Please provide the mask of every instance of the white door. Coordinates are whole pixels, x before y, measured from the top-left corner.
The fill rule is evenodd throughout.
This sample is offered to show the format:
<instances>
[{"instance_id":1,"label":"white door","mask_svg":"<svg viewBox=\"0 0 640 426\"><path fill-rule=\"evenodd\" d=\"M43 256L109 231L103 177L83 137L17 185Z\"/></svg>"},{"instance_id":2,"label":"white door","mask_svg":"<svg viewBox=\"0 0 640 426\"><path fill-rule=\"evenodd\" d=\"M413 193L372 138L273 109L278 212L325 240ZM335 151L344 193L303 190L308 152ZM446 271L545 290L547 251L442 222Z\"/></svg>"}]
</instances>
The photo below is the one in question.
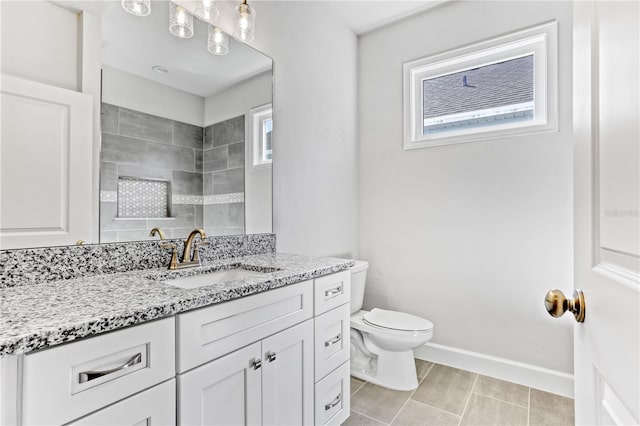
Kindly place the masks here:
<instances>
[{"instance_id":1,"label":"white door","mask_svg":"<svg viewBox=\"0 0 640 426\"><path fill-rule=\"evenodd\" d=\"M123 426L174 425L176 420L176 384L174 379L168 381L87 416L79 420L70 423L69 426Z\"/></svg>"},{"instance_id":2,"label":"white door","mask_svg":"<svg viewBox=\"0 0 640 426\"><path fill-rule=\"evenodd\" d=\"M626 2L578 2L574 5L574 118L575 140L574 146L575 288L583 289L586 305L584 324L576 323L574 331L575 385L576 424L640 424L640 225L639 213L640 181L640 84L640 3L636 1Z\"/></svg>"},{"instance_id":3,"label":"white door","mask_svg":"<svg viewBox=\"0 0 640 426\"><path fill-rule=\"evenodd\" d=\"M314 359L313 319L305 322L263 340L262 345L263 362L262 391L262 409L264 425L304 425L313 424L314 414Z\"/></svg>"},{"instance_id":4,"label":"white door","mask_svg":"<svg viewBox=\"0 0 640 426\"><path fill-rule=\"evenodd\" d=\"M0 249L49 246L74 244L79 240L92 241L93 230L92 153L92 96L85 94L2 74L0 94L1 115L0 174Z\"/></svg>"},{"instance_id":5,"label":"white door","mask_svg":"<svg viewBox=\"0 0 640 426\"><path fill-rule=\"evenodd\" d=\"M261 425L261 372L260 361L261 343L257 342L179 376L178 377L178 393L179 397L178 414L178 425L219 425L223 426L238 425Z\"/></svg>"}]
</instances>

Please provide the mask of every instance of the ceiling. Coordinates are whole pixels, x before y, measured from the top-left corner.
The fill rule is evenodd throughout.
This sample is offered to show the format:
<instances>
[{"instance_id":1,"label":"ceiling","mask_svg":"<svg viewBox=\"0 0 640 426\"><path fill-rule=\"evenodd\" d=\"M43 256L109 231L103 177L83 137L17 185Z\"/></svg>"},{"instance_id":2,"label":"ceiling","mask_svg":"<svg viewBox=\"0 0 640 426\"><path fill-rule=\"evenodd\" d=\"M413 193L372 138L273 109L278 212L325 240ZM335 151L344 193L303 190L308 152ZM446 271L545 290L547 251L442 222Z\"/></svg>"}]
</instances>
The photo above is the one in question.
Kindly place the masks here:
<instances>
[{"instance_id":1,"label":"ceiling","mask_svg":"<svg viewBox=\"0 0 640 426\"><path fill-rule=\"evenodd\" d=\"M413 0L409 1L399 0L325 0L321 3L335 16L342 21L356 34L360 35L405 18L416 13L432 8L448 0Z\"/></svg>"},{"instance_id":2,"label":"ceiling","mask_svg":"<svg viewBox=\"0 0 640 426\"><path fill-rule=\"evenodd\" d=\"M207 37L207 25L194 18L194 36L189 39L180 39L171 35L168 29L168 1L153 1L151 14L145 17L137 17L129 14L121 6L119 1L56 1L56 3L73 10L86 10L101 17L102 29L102 64L190 93L206 98L246 79L271 69L272 65L271 59L243 43L238 42L230 37L229 53L224 56L211 55L206 49ZM152 70L152 66L161 66L168 70L168 74L159 74Z\"/></svg>"}]
</instances>

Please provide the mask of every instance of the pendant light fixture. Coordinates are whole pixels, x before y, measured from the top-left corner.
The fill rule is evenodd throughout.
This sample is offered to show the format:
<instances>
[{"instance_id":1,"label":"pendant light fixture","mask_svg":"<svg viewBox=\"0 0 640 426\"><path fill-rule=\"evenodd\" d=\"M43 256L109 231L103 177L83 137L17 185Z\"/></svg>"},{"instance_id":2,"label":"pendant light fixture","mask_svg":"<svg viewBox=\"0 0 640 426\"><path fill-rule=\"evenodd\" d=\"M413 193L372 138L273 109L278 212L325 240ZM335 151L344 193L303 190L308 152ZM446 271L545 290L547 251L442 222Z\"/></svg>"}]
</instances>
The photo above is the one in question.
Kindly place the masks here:
<instances>
[{"instance_id":1,"label":"pendant light fixture","mask_svg":"<svg viewBox=\"0 0 640 426\"><path fill-rule=\"evenodd\" d=\"M207 49L211 54L218 55L226 55L229 50L229 40L228 35L218 28L210 25L208 27L208 36Z\"/></svg>"},{"instance_id":2,"label":"pendant light fixture","mask_svg":"<svg viewBox=\"0 0 640 426\"><path fill-rule=\"evenodd\" d=\"M244 42L248 43L254 40L255 30L255 20L256 14L254 9L247 4L247 0L244 0L235 10L235 26L233 34L234 37Z\"/></svg>"},{"instance_id":3,"label":"pendant light fixture","mask_svg":"<svg viewBox=\"0 0 640 426\"><path fill-rule=\"evenodd\" d=\"M195 16L199 19L206 22L214 22L218 20L220 15L220 12L217 6L215 5L214 0L201 0L200 4L194 11Z\"/></svg>"},{"instance_id":4,"label":"pendant light fixture","mask_svg":"<svg viewBox=\"0 0 640 426\"><path fill-rule=\"evenodd\" d=\"M122 0L121 3L122 7L129 13L136 16L146 16L150 14L151 10L150 0Z\"/></svg>"},{"instance_id":5,"label":"pendant light fixture","mask_svg":"<svg viewBox=\"0 0 640 426\"><path fill-rule=\"evenodd\" d=\"M169 31L175 36L181 38L189 38L193 36L194 30L193 15L184 8L172 2L169 2Z\"/></svg>"}]
</instances>

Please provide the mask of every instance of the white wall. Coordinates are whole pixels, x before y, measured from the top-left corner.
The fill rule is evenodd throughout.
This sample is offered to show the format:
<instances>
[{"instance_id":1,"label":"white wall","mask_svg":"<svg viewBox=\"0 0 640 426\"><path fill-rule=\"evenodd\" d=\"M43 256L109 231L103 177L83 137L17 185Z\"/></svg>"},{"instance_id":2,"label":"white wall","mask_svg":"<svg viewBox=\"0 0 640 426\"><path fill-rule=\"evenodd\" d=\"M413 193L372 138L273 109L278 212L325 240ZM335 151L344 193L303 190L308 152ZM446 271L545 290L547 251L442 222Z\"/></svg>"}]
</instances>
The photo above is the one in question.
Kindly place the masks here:
<instances>
[{"instance_id":1,"label":"white wall","mask_svg":"<svg viewBox=\"0 0 640 426\"><path fill-rule=\"evenodd\" d=\"M204 98L167 86L158 83L108 66L102 66L102 101L111 104L162 117L203 127L204 123Z\"/></svg>"},{"instance_id":2,"label":"white wall","mask_svg":"<svg viewBox=\"0 0 640 426\"><path fill-rule=\"evenodd\" d=\"M317 255L357 256L358 236L358 166L356 112L357 38L344 24L339 22L318 2L295 2L261 1L252 3L257 12L256 40L251 45L274 59L274 199L274 231L277 235L277 251ZM229 33L232 28L229 10L224 9L219 25ZM177 1L188 7L193 6L187 2Z\"/></svg>"},{"instance_id":3,"label":"white wall","mask_svg":"<svg viewBox=\"0 0 640 426\"><path fill-rule=\"evenodd\" d=\"M0 45L1 58L0 67L1 72L27 79L75 91L81 91L81 78L79 62L79 32L78 15L48 2L2 1L0 5L1 24Z\"/></svg>"},{"instance_id":4,"label":"white wall","mask_svg":"<svg viewBox=\"0 0 640 426\"><path fill-rule=\"evenodd\" d=\"M263 167L257 168L251 167L250 148L252 131L249 116L250 109L259 106L272 102L273 91L272 86L273 78L271 72L266 72L231 87L224 91L205 98L204 109L204 119L205 127L240 115L245 115L245 232L248 234L272 232L272 167Z\"/></svg>"},{"instance_id":5,"label":"white wall","mask_svg":"<svg viewBox=\"0 0 640 426\"><path fill-rule=\"evenodd\" d=\"M360 209L360 255L371 263L364 306L397 309L426 317L436 325L432 343L449 347L418 351L423 354L446 353L441 361L455 363L455 355L479 363L492 361L505 371L517 364L529 372L543 373L552 383L537 384L562 393L571 393L572 353L572 322L569 318L553 319L544 310L543 299L547 289L558 288L570 291L572 284L572 11L571 2L482 2L452 2L361 37L359 45ZM402 63L553 19L559 20L559 132L515 137L408 151L402 150ZM522 382L522 377L503 375Z\"/></svg>"}]
</instances>

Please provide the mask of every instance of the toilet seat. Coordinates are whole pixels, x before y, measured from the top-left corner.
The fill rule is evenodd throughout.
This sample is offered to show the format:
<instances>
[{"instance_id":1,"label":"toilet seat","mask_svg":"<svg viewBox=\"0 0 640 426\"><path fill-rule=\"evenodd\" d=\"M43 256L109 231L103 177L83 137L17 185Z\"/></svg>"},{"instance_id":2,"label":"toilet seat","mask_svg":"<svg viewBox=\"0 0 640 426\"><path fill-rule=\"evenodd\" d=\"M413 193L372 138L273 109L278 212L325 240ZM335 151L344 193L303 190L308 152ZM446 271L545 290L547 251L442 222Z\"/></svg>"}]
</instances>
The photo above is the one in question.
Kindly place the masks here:
<instances>
[{"instance_id":1,"label":"toilet seat","mask_svg":"<svg viewBox=\"0 0 640 426\"><path fill-rule=\"evenodd\" d=\"M415 332L430 332L433 328L433 323L423 318L406 313L375 308L363 316L363 322L374 327L392 330Z\"/></svg>"}]
</instances>

